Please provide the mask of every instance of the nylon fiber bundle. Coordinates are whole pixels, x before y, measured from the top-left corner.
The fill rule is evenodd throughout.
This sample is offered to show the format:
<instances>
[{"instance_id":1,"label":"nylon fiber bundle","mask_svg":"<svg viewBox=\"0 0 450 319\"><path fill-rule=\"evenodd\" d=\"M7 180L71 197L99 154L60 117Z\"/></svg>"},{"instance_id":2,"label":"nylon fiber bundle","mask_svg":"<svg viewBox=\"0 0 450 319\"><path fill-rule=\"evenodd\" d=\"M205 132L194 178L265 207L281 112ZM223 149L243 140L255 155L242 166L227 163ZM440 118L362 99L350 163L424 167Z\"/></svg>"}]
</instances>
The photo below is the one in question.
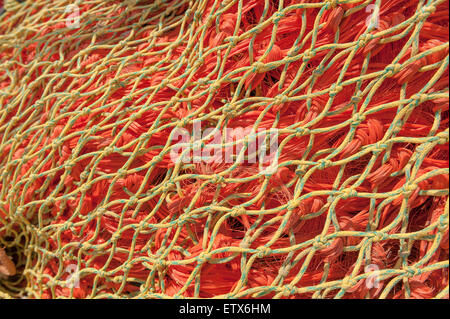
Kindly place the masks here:
<instances>
[{"instance_id":1,"label":"nylon fiber bundle","mask_svg":"<svg viewBox=\"0 0 450 319\"><path fill-rule=\"evenodd\" d=\"M448 52L449 1L439 0L148 0L130 1L0 0L0 258L0 298L448 298L449 133Z\"/></svg>"}]
</instances>

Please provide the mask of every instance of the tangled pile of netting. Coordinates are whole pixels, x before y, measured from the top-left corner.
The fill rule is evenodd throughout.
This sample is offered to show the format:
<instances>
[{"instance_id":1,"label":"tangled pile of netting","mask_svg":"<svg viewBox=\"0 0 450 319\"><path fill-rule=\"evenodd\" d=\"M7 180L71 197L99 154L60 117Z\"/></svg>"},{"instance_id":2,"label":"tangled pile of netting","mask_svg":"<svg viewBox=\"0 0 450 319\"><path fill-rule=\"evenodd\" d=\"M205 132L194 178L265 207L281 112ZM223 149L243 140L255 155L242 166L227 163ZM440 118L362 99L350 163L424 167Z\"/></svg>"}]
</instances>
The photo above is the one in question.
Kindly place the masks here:
<instances>
[{"instance_id":1,"label":"tangled pile of netting","mask_svg":"<svg viewBox=\"0 0 450 319\"><path fill-rule=\"evenodd\" d=\"M1 298L127 298L222 297L231 298L448 298L449 131L448 54L448 0L333 0L166 0L130 1L9 0L2 3L0 26L0 245L15 264L18 274L0 279ZM182 128L191 132L195 121L220 132L240 128L263 133L277 129L276 163L268 171L246 159L250 134L224 139L213 145L238 150L232 161L174 161L170 154L179 144L174 132ZM197 148L209 145L211 135L189 138Z\"/></svg>"}]
</instances>

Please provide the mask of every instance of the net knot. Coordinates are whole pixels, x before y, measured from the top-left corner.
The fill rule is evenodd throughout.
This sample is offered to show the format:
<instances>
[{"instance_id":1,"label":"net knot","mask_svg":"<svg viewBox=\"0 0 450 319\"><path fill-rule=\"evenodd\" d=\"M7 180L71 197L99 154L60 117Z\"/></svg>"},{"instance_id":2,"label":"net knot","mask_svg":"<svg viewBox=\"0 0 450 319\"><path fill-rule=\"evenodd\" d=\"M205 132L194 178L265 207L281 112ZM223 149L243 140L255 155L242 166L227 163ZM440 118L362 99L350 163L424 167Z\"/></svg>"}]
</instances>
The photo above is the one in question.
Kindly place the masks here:
<instances>
[{"instance_id":1,"label":"net knot","mask_svg":"<svg viewBox=\"0 0 450 319\"><path fill-rule=\"evenodd\" d=\"M303 61L306 62L310 60L315 57L316 53L313 51L309 49L308 49L304 51L303 56Z\"/></svg>"},{"instance_id":2,"label":"net knot","mask_svg":"<svg viewBox=\"0 0 450 319\"><path fill-rule=\"evenodd\" d=\"M12 138L14 143L17 144L19 144L20 143L22 138L23 138L22 134L15 134L13 138ZM53 144L52 142L51 146L53 147L54 142ZM56 147L55 148L56 150Z\"/></svg>"},{"instance_id":3,"label":"net knot","mask_svg":"<svg viewBox=\"0 0 450 319\"><path fill-rule=\"evenodd\" d=\"M325 159L321 159L317 162L318 166L318 169L322 170L332 166L333 164L334 163L330 160Z\"/></svg>"},{"instance_id":4,"label":"net knot","mask_svg":"<svg viewBox=\"0 0 450 319\"><path fill-rule=\"evenodd\" d=\"M62 145L62 141L58 139L55 139L51 144L52 149L56 150L57 149Z\"/></svg>"},{"instance_id":5,"label":"net knot","mask_svg":"<svg viewBox=\"0 0 450 319\"><path fill-rule=\"evenodd\" d=\"M41 99L37 100L35 103L35 107L38 108L43 107L44 105L44 101Z\"/></svg>"},{"instance_id":6,"label":"net knot","mask_svg":"<svg viewBox=\"0 0 450 319\"><path fill-rule=\"evenodd\" d=\"M67 162L64 166L67 171L70 171L76 164L75 162L71 161L72 162Z\"/></svg>"},{"instance_id":7,"label":"net knot","mask_svg":"<svg viewBox=\"0 0 450 319\"><path fill-rule=\"evenodd\" d=\"M205 61L203 57L197 57L195 62L194 66L199 67L205 63Z\"/></svg>"},{"instance_id":8,"label":"net knot","mask_svg":"<svg viewBox=\"0 0 450 319\"><path fill-rule=\"evenodd\" d=\"M106 214L107 210L105 207L100 207L97 211L96 215L98 216L102 216Z\"/></svg>"},{"instance_id":9,"label":"net knot","mask_svg":"<svg viewBox=\"0 0 450 319\"><path fill-rule=\"evenodd\" d=\"M295 135L296 137L300 137L305 135L309 135L311 134L309 129L308 128L300 127L296 129L296 133Z\"/></svg>"},{"instance_id":10,"label":"net knot","mask_svg":"<svg viewBox=\"0 0 450 319\"><path fill-rule=\"evenodd\" d=\"M54 67L57 68L62 68L64 66L65 62L64 60L60 60L53 62Z\"/></svg>"},{"instance_id":11,"label":"net knot","mask_svg":"<svg viewBox=\"0 0 450 319\"><path fill-rule=\"evenodd\" d=\"M46 206L53 206L56 201L54 197L49 197L45 200Z\"/></svg>"},{"instance_id":12,"label":"net knot","mask_svg":"<svg viewBox=\"0 0 450 319\"><path fill-rule=\"evenodd\" d=\"M73 101L74 100L80 97L80 92L76 91L72 91L71 93L70 91L70 97Z\"/></svg>"},{"instance_id":13,"label":"net knot","mask_svg":"<svg viewBox=\"0 0 450 319\"><path fill-rule=\"evenodd\" d=\"M284 17L284 13L282 12L277 11L273 16L274 18L273 17L273 22L274 24L278 24L280 20Z\"/></svg>"},{"instance_id":14,"label":"net knot","mask_svg":"<svg viewBox=\"0 0 450 319\"><path fill-rule=\"evenodd\" d=\"M438 223L437 227L440 232L445 232L448 227L449 223L448 218L449 217L445 215L441 215L438 221Z\"/></svg>"},{"instance_id":15,"label":"net knot","mask_svg":"<svg viewBox=\"0 0 450 319\"><path fill-rule=\"evenodd\" d=\"M410 197L413 193L418 187L418 185L416 184L411 183L407 183L403 186L402 191L403 197L406 198Z\"/></svg>"},{"instance_id":16,"label":"net knot","mask_svg":"<svg viewBox=\"0 0 450 319\"><path fill-rule=\"evenodd\" d=\"M114 152L114 148L111 146L106 147L103 151L103 153L105 157L110 155Z\"/></svg>"},{"instance_id":17,"label":"net knot","mask_svg":"<svg viewBox=\"0 0 450 319\"><path fill-rule=\"evenodd\" d=\"M136 196L132 196L130 197L128 202L129 206L133 206L136 205L137 201L138 203L138 198Z\"/></svg>"},{"instance_id":18,"label":"net knot","mask_svg":"<svg viewBox=\"0 0 450 319\"><path fill-rule=\"evenodd\" d=\"M291 211L298 207L300 204L300 200L296 199L292 199L294 200L289 201L287 207L288 210Z\"/></svg>"},{"instance_id":19,"label":"net knot","mask_svg":"<svg viewBox=\"0 0 450 319\"><path fill-rule=\"evenodd\" d=\"M90 130L90 133L91 135L95 135L100 129L101 128L97 125L93 125Z\"/></svg>"},{"instance_id":20,"label":"net knot","mask_svg":"<svg viewBox=\"0 0 450 319\"><path fill-rule=\"evenodd\" d=\"M10 200L15 194L15 193L12 188L8 191L7 195L6 200Z\"/></svg>"},{"instance_id":21,"label":"net knot","mask_svg":"<svg viewBox=\"0 0 450 319\"><path fill-rule=\"evenodd\" d=\"M117 45L119 50L120 49L127 47L127 41L125 40L121 40Z\"/></svg>"},{"instance_id":22,"label":"net knot","mask_svg":"<svg viewBox=\"0 0 450 319\"><path fill-rule=\"evenodd\" d=\"M85 179L86 181L89 176L89 172L85 171L83 171L80 175L80 180L84 181Z\"/></svg>"},{"instance_id":23,"label":"net knot","mask_svg":"<svg viewBox=\"0 0 450 319\"><path fill-rule=\"evenodd\" d=\"M218 175L214 175L212 179L212 182L215 184L221 184L225 182L225 178L222 176Z\"/></svg>"},{"instance_id":24,"label":"net knot","mask_svg":"<svg viewBox=\"0 0 450 319\"><path fill-rule=\"evenodd\" d=\"M371 39L372 41L373 36L370 34L362 34L358 40L357 42L357 46L360 48L364 47Z\"/></svg>"},{"instance_id":25,"label":"net knot","mask_svg":"<svg viewBox=\"0 0 450 319\"><path fill-rule=\"evenodd\" d=\"M388 65L385 70L387 71L386 75L389 77L391 77L396 74L401 70L402 65L399 63L394 63L389 65Z\"/></svg>"},{"instance_id":26,"label":"net knot","mask_svg":"<svg viewBox=\"0 0 450 319\"><path fill-rule=\"evenodd\" d=\"M283 278L288 276L290 271L289 267L287 265L285 266L280 267L279 271L278 272L279 275L283 277Z\"/></svg>"},{"instance_id":27,"label":"net knot","mask_svg":"<svg viewBox=\"0 0 450 319\"><path fill-rule=\"evenodd\" d=\"M190 121L190 119L188 118L183 118L179 120L178 123L178 127L183 127L188 125ZM149 137L150 139L150 136Z\"/></svg>"},{"instance_id":28,"label":"net knot","mask_svg":"<svg viewBox=\"0 0 450 319\"><path fill-rule=\"evenodd\" d=\"M414 94L411 98L415 101L416 101L417 104L421 104L424 103L427 99L428 98L426 94Z\"/></svg>"},{"instance_id":29,"label":"net knot","mask_svg":"<svg viewBox=\"0 0 450 319\"><path fill-rule=\"evenodd\" d=\"M148 70L150 74L156 73L158 70L159 69L155 66L150 66Z\"/></svg>"},{"instance_id":30,"label":"net knot","mask_svg":"<svg viewBox=\"0 0 450 319\"><path fill-rule=\"evenodd\" d=\"M243 207L234 207L231 211L231 212L230 216L234 218L244 214L246 213L246 209Z\"/></svg>"},{"instance_id":31,"label":"net knot","mask_svg":"<svg viewBox=\"0 0 450 319\"><path fill-rule=\"evenodd\" d=\"M277 95L274 100L274 105L280 105L288 102L289 98L285 95Z\"/></svg>"},{"instance_id":32,"label":"net knot","mask_svg":"<svg viewBox=\"0 0 450 319\"><path fill-rule=\"evenodd\" d=\"M389 238L389 235L383 232L374 231L373 233L373 237L372 237L374 241L380 241L385 240Z\"/></svg>"},{"instance_id":33,"label":"net knot","mask_svg":"<svg viewBox=\"0 0 450 319\"><path fill-rule=\"evenodd\" d=\"M210 86L210 90L215 92L219 90L221 86L220 82L216 81L217 82L213 82Z\"/></svg>"},{"instance_id":34,"label":"net knot","mask_svg":"<svg viewBox=\"0 0 450 319\"><path fill-rule=\"evenodd\" d=\"M357 95L356 96L352 96L351 99L351 103L355 104L359 104L362 98L360 97L362 96Z\"/></svg>"},{"instance_id":35,"label":"net knot","mask_svg":"<svg viewBox=\"0 0 450 319\"><path fill-rule=\"evenodd\" d=\"M297 168L295 171L295 175L302 176L306 174L306 170L305 166L304 166Z\"/></svg>"},{"instance_id":36,"label":"net knot","mask_svg":"<svg viewBox=\"0 0 450 319\"><path fill-rule=\"evenodd\" d=\"M64 231L69 230L73 227L74 223L69 221L67 222L62 226L61 230Z\"/></svg>"},{"instance_id":37,"label":"net knot","mask_svg":"<svg viewBox=\"0 0 450 319\"><path fill-rule=\"evenodd\" d=\"M11 125L15 125L20 119L20 117L18 116L13 116L10 120Z\"/></svg>"},{"instance_id":38,"label":"net knot","mask_svg":"<svg viewBox=\"0 0 450 319\"><path fill-rule=\"evenodd\" d=\"M170 84L170 80L166 78L165 78L161 80L160 87L166 87Z\"/></svg>"},{"instance_id":39,"label":"net knot","mask_svg":"<svg viewBox=\"0 0 450 319\"><path fill-rule=\"evenodd\" d=\"M346 290L347 290L356 285L357 281L352 278L348 276L344 278L341 283L341 289Z\"/></svg>"},{"instance_id":40,"label":"net knot","mask_svg":"<svg viewBox=\"0 0 450 319\"><path fill-rule=\"evenodd\" d=\"M335 8L339 5L339 0L329 0L325 1L327 2L327 9L332 8L334 9Z\"/></svg>"},{"instance_id":41,"label":"net knot","mask_svg":"<svg viewBox=\"0 0 450 319\"><path fill-rule=\"evenodd\" d=\"M189 216L184 215L180 215L177 220L176 223L179 227L182 227L185 223L189 222Z\"/></svg>"},{"instance_id":42,"label":"net knot","mask_svg":"<svg viewBox=\"0 0 450 319\"><path fill-rule=\"evenodd\" d=\"M244 237L244 239L240 242L239 247L246 249L250 247L250 243L248 239Z\"/></svg>"},{"instance_id":43,"label":"net knot","mask_svg":"<svg viewBox=\"0 0 450 319\"><path fill-rule=\"evenodd\" d=\"M421 269L414 266L410 266L403 269L405 270L405 274L407 278L411 278L419 275L423 272L422 271Z\"/></svg>"},{"instance_id":44,"label":"net knot","mask_svg":"<svg viewBox=\"0 0 450 319\"><path fill-rule=\"evenodd\" d=\"M154 156L152 160L152 163L159 163L163 160L163 156L161 154L157 154L159 155Z\"/></svg>"},{"instance_id":45,"label":"net knot","mask_svg":"<svg viewBox=\"0 0 450 319\"><path fill-rule=\"evenodd\" d=\"M408 258L411 252L412 251L407 250L405 251L398 252L400 253L398 254L400 258Z\"/></svg>"},{"instance_id":46,"label":"net knot","mask_svg":"<svg viewBox=\"0 0 450 319\"><path fill-rule=\"evenodd\" d=\"M207 79L209 78L204 77L202 78L201 78L197 80L198 84L203 85L207 85L209 80Z\"/></svg>"},{"instance_id":47,"label":"net knot","mask_svg":"<svg viewBox=\"0 0 450 319\"><path fill-rule=\"evenodd\" d=\"M31 79L30 76L26 75L22 78L21 79L23 83L29 83Z\"/></svg>"},{"instance_id":48,"label":"net knot","mask_svg":"<svg viewBox=\"0 0 450 319\"><path fill-rule=\"evenodd\" d=\"M374 148L372 152L375 154L381 153L381 152L385 151L385 150L388 146L387 144L379 142L378 142L374 144Z\"/></svg>"},{"instance_id":49,"label":"net knot","mask_svg":"<svg viewBox=\"0 0 450 319\"><path fill-rule=\"evenodd\" d=\"M313 76L318 77L322 75L323 75L323 74L325 70L324 66L323 65L319 65L313 72Z\"/></svg>"},{"instance_id":50,"label":"net knot","mask_svg":"<svg viewBox=\"0 0 450 319\"><path fill-rule=\"evenodd\" d=\"M20 216L22 216L25 210L22 206L20 206L16 208L15 215Z\"/></svg>"},{"instance_id":51,"label":"net knot","mask_svg":"<svg viewBox=\"0 0 450 319\"><path fill-rule=\"evenodd\" d=\"M6 60L8 61L4 61L1 65L0 63L0 67L4 68L2 69L7 69L12 67L15 62L16 61L12 61Z\"/></svg>"},{"instance_id":52,"label":"net knot","mask_svg":"<svg viewBox=\"0 0 450 319\"><path fill-rule=\"evenodd\" d=\"M173 189L174 189L175 185L176 184L172 181L167 181L162 187L161 189L163 193L167 194L167 193Z\"/></svg>"},{"instance_id":53,"label":"net knot","mask_svg":"<svg viewBox=\"0 0 450 319\"><path fill-rule=\"evenodd\" d=\"M80 113L81 116L88 116L90 115L92 111L89 107L85 107Z\"/></svg>"},{"instance_id":54,"label":"net knot","mask_svg":"<svg viewBox=\"0 0 450 319\"><path fill-rule=\"evenodd\" d=\"M80 188L80 190L82 193L86 193L91 187L91 184L87 183L83 184Z\"/></svg>"},{"instance_id":55,"label":"net knot","mask_svg":"<svg viewBox=\"0 0 450 319\"><path fill-rule=\"evenodd\" d=\"M202 12L198 10L194 13L194 19L197 20L201 20L202 16Z\"/></svg>"},{"instance_id":56,"label":"net knot","mask_svg":"<svg viewBox=\"0 0 450 319\"><path fill-rule=\"evenodd\" d=\"M447 144L449 141L449 133L448 131L444 131L439 133L435 136L438 138L438 144L442 144L440 145Z\"/></svg>"},{"instance_id":57,"label":"net knot","mask_svg":"<svg viewBox=\"0 0 450 319\"><path fill-rule=\"evenodd\" d=\"M352 197L356 197L358 194L356 190L352 188L345 188L345 189L341 191L341 196L344 200Z\"/></svg>"},{"instance_id":58,"label":"net knot","mask_svg":"<svg viewBox=\"0 0 450 319\"><path fill-rule=\"evenodd\" d=\"M137 113L133 113L129 118L129 120L134 122L135 121L141 117L141 114Z\"/></svg>"},{"instance_id":59,"label":"net knot","mask_svg":"<svg viewBox=\"0 0 450 319\"><path fill-rule=\"evenodd\" d=\"M269 247L263 246L261 246L257 248L257 257L259 258L263 258L270 255L272 252L272 251Z\"/></svg>"},{"instance_id":60,"label":"net knot","mask_svg":"<svg viewBox=\"0 0 450 319\"><path fill-rule=\"evenodd\" d=\"M167 266L167 262L163 259L158 259L155 263L155 265L156 269L160 272L164 271L164 270Z\"/></svg>"},{"instance_id":61,"label":"net knot","mask_svg":"<svg viewBox=\"0 0 450 319\"><path fill-rule=\"evenodd\" d=\"M286 297L297 292L297 288L295 286L288 284L283 286L282 294Z\"/></svg>"},{"instance_id":62,"label":"net knot","mask_svg":"<svg viewBox=\"0 0 450 319\"><path fill-rule=\"evenodd\" d=\"M230 43L232 46L236 46L239 41L239 36L231 36L227 37L227 39Z\"/></svg>"},{"instance_id":63,"label":"net knot","mask_svg":"<svg viewBox=\"0 0 450 319\"><path fill-rule=\"evenodd\" d=\"M261 73L266 72L266 65L262 62L258 61L253 63L253 71L256 73Z\"/></svg>"},{"instance_id":64,"label":"net knot","mask_svg":"<svg viewBox=\"0 0 450 319\"><path fill-rule=\"evenodd\" d=\"M429 16L430 15L435 12L436 8L433 4L430 5L423 8L422 9L418 16L418 20L421 21L422 21L426 20Z\"/></svg>"},{"instance_id":65,"label":"net knot","mask_svg":"<svg viewBox=\"0 0 450 319\"><path fill-rule=\"evenodd\" d=\"M211 258L208 253L203 252L199 254L196 259L199 264L202 264L209 261Z\"/></svg>"},{"instance_id":66,"label":"net knot","mask_svg":"<svg viewBox=\"0 0 450 319\"><path fill-rule=\"evenodd\" d=\"M228 105L224 107L223 112L225 114L227 114L231 116L231 117L235 117L237 115L237 111L230 105Z\"/></svg>"},{"instance_id":67,"label":"net knot","mask_svg":"<svg viewBox=\"0 0 450 319\"><path fill-rule=\"evenodd\" d=\"M331 87L330 91L329 96L333 97L337 95L339 92L343 90L343 86L339 85L337 85L334 83Z\"/></svg>"},{"instance_id":68,"label":"net knot","mask_svg":"<svg viewBox=\"0 0 450 319\"><path fill-rule=\"evenodd\" d=\"M121 170L120 168L117 172L117 176L120 178L122 178L126 176L127 172L126 170L121 168Z\"/></svg>"},{"instance_id":69,"label":"net knot","mask_svg":"<svg viewBox=\"0 0 450 319\"><path fill-rule=\"evenodd\" d=\"M352 121L351 126L355 127L360 125L365 119L365 115L357 113L352 116Z\"/></svg>"},{"instance_id":70,"label":"net knot","mask_svg":"<svg viewBox=\"0 0 450 319\"><path fill-rule=\"evenodd\" d=\"M319 250L323 248L328 242L325 238L320 235L319 235L314 238L313 247L315 250Z\"/></svg>"}]
</instances>

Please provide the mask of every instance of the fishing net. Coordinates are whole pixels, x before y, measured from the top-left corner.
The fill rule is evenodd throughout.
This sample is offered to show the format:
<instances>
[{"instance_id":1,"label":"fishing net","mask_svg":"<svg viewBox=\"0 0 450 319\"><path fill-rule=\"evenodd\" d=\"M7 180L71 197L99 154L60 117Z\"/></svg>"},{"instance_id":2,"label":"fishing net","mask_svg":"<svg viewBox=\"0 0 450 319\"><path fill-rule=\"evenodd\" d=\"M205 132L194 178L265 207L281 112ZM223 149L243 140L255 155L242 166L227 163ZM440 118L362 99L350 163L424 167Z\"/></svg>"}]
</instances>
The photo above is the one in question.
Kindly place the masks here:
<instances>
[{"instance_id":1,"label":"fishing net","mask_svg":"<svg viewBox=\"0 0 450 319\"><path fill-rule=\"evenodd\" d=\"M382 298L448 298L448 216L449 212L448 111L448 1L348 0L323 1L289 0L188 0L122 1L11 0L0 2L0 242L3 269L9 256L17 274L0 278L0 298ZM262 136L266 146L277 145L268 165L269 151L250 152L253 141ZM181 140L179 132L190 133L176 160L172 157ZM229 151L230 156L196 157L212 150ZM211 132L223 133L217 141ZM194 134L200 124L202 135Z\"/></svg>"}]
</instances>

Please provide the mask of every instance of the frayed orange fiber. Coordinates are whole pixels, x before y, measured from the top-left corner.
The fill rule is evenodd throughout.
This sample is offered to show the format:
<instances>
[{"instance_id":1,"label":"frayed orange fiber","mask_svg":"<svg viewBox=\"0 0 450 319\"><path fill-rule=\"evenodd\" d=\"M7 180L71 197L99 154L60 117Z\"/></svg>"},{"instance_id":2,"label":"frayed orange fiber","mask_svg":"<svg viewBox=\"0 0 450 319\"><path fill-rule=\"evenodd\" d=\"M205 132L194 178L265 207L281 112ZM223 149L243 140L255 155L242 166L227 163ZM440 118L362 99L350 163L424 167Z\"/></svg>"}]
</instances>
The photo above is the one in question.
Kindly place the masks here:
<instances>
[{"instance_id":1,"label":"frayed orange fiber","mask_svg":"<svg viewBox=\"0 0 450 319\"><path fill-rule=\"evenodd\" d=\"M0 18L0 242L15 264L17 275L7 277L9 285L0 285L0 292L13 297L46 298L166 298L185 297L208 298L448 298L448 224L449 204L448 1L379 1L380 6L362 1L251 0L149 1L90 1L67 7L66 1L42 1L7 4Z\"/></svg>"}]
</instances>

